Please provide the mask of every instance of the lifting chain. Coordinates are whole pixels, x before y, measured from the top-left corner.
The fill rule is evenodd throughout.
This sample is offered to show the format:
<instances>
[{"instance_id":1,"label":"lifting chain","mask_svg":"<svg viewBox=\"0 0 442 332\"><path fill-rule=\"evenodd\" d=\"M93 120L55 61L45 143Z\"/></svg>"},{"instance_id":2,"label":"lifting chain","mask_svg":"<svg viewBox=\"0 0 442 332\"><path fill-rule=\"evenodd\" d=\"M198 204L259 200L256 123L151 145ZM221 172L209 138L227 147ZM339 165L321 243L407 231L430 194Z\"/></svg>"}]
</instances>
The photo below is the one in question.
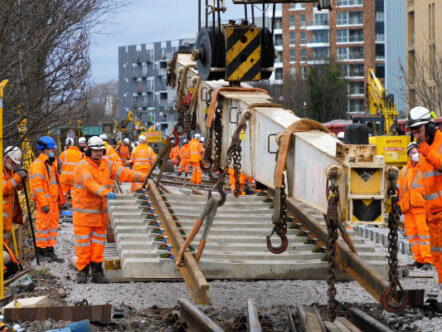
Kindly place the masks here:
<instances>
[{"instance_id":1,"label":"lifting chain","mask_svg":"<svg viewBox=\"0 0 442 332\"><path fill-rule=\"evenodd\" d=\"M216 115L214 121L214 155L212 169L212 177L214 172L216 172L221 169L221 152L222 144L223 128L221 118L222 120L222 107L217 107L216 111Z\"/></svg>"},{"instance_id":2,"label":"lifting chain","mask_svg":"<svg viewBox=\"0 0 442 332\"><path fill-rule=\"evenodd\" d=\"M286 203L285 182L283 177L281 187L275 187L274 213L272 217L273 228L269 235L266 236L266 241L268 250L275 254L279 254L283 252L287 249L288 245L288 241L286 236L287 232L287 216ZM271 241L271 237L275 232L279 236L281 240L281 244L277 247L272 245Z\"/></svg>"},{"instance_id":3,"label":"lifting chain","mask_svg":"<svg viewBox=\"0 0 442 332\"><path fill-rule=\"evenodd\" d=\"M327 199L328 201L327 214L325 219L328 233L327 249L328 267L328 273L327 280L328 288L327 292L328 296L327 310L330 321L334 321L336 317L337 300L335 300L336 292L335 284L336 280L335 270L336 266L336 243L338 239L338 212L339 192L336 183L339 173L336 169L327 170Z\"/></svg>"},{"instance_id":4,"label":"lifting chain","mask_svg":"<svg viewBox=\"0 0 442 332\"><path fill-rule=\"evenodd\" d=\"M389 255L388 259L389 271L389 287L382 295L381 302L385 309L391 312L401 311L407 305L407 293L404 291L400 282L397 268L398 264L397 254L398 250L397 242L398 238L398 229L400 218L398 201L399 201L398 189L396 184L399 173L397 168L391 168L387 170L387 176L389 184L386 203L388 215L388 226L389 230L388 239L388 251ZM393 297L394 303L390 302Z\"/></svg>"}]
</instances>

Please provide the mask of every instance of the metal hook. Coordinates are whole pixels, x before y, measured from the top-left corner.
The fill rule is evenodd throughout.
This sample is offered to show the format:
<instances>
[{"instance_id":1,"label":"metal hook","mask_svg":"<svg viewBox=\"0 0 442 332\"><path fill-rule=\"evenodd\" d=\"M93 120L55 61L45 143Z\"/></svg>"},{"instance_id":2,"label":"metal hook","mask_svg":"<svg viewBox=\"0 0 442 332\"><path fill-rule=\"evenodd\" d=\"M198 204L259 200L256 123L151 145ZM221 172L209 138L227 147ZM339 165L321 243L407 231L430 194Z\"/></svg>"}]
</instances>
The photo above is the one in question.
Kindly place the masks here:
<instances>
[{"instance_id":1,"label":"metal hook","mask_svg":"<svg viewBox=\"0 0 442 332\"><path fill-rule=\"evenodd\" d=\"M280 254L286 250L288 246L288 241L286 236L284 235L280 235L281 243L279 246L273 246L271 242L271 238L276 231L276 227L274 227L272 231L266 237L266 241L268 250L273 253L276 254Z\"/></svg>"},{"instance_id":2,"label":"metal hook","mask_svg":"<svg viewBox=\"0 0 442 332\"><path fill-rule=\"evenodd\" d=\"M381 297L381 303L382 305L387 311L392 312L398 312L403 310L407 304L408 300L408 295L406 291L400 291L401 298L399 302L395 303L390 302L390 293L393 291L389 288L384 291L384 292Z\"/></svg>"}]
</instances>

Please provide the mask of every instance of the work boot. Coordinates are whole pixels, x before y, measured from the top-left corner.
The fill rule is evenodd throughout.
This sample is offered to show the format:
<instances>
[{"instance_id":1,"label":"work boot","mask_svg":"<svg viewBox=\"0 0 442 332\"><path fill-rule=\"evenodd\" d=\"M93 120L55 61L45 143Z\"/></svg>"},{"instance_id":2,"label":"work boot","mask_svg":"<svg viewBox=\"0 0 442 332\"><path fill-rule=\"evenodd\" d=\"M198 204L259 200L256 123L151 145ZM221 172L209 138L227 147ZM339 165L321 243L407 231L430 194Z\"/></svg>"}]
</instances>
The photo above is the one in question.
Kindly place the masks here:
<instances>
[{"instance_id":1,"label":"work boot","mask_svg":"<svg viewBox=\"0 0 442 332\"><path fill-rule=\"evenodd\" d=\"M422 269L423 270L427 270L425 271L430 270L432 269L432 264L431 264L427 262L423 264Z\"/></svg>"},{"instance_id":2,"label":"work boot","mask_svg":"<svg viewBox=\"0 0 442 332\"><path fill-rule=\"evenodd\" d=\"M178 177L181 177L182 172L178 172Z\"/></svg>"},{"instance_id":3,"label":"work boot","mask_svg":"<svg viewBox=\"0 0 442 332\"><path fill-rule=\"evenodd\" d=\"M186 179L189 175L189 173L187 172L185 172L185 177Z\"/></svg>"},{"instance_id":4,"label":"work boot","mask_svg":"<svg viewBox=\"0 0 442 332\"><path fill-rule=\"evenodd\" d=\"M413 263L408 265L408 267L413 268L417 268L419 269L423 267L424 265L425 264L416 261Z\"/></svg>"},{"instance_id":5,"label":"work boot","mask_svg":"<svg viewBox=\"0 0 442 332\"><path fill-rule=\"evenodd\" d=\"M38 256L40 262L50 262L51 260L48 255L47 253L47 249L45 248L36 247L36 252Z\"/></svg>"},{"instance_id":6,"label":"work boot","mask_svg":"<svg viewBox=\"0 0 442 332\"><path fill-rule=\"evenodd\" d=\"M102 267L102 263L91 263L92 277L92 282L94 283L107 284L108 282L107 278L104 275L103 269Z\"/></svg>"},{"instance_id":7,"label":"work boot","mask_svg":"<svg viewBox=\"0 0 442 332\"><path fill-rule=\"evenodd\" d=\"M77 283L87 283L88 274L89 274L90 265L87 265L84 269L77 272Z\"/></svg>"},{"instance_id":8,"label":"work boot","mask_svg":"<svg viewBox=\"0 0 442 332\"><path fill-rule=\"evenodd\" d=\"M47 249L46 247L47 256L52 260L50 261L61 263L65 262L63 258L59 258L55 253L54 247L49 247Z\"/></svg>"}]
</instances>

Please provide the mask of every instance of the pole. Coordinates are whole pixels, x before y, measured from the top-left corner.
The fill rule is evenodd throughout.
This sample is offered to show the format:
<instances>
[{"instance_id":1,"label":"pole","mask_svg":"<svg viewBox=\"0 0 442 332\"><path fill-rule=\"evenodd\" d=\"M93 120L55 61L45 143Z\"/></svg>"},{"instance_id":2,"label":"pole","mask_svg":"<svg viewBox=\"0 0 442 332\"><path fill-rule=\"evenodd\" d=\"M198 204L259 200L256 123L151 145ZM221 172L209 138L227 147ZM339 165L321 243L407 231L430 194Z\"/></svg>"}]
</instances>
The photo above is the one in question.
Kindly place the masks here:
<instances>
[{"instance_id":1,"label":"pole","mask_svg":"<svg viewBox=\"0 0 442 332\"><path fill-rule=\"evenodd\" d=\"M30 224L31 232L33 240L34 248L37 264L38 266L39 264L39 259L37 251L35 236L33 225L32 215L30 207L28 195L27 191L27 187L25 183L23 183L23 188L26 202L28 213L28 217Z\"/></svg>"},{"instance_id":2,"label":"pole","mask_svg":"<svg viewBox=\"0 0 442 332\"><path fill-rule=\"evenodd\" d=\"M3 185L1 185L0 188L0 245L1 249L0 260L0 299L4 299L4 260L3 253L4 249L3 226ZM3 175L3 166L4 168L3 161L3 105L4 89L8 82L5 78L0 84L0 170L1 168L0 175L0 183L2 184L4 176Z\"/></svg>"}]
</instances>

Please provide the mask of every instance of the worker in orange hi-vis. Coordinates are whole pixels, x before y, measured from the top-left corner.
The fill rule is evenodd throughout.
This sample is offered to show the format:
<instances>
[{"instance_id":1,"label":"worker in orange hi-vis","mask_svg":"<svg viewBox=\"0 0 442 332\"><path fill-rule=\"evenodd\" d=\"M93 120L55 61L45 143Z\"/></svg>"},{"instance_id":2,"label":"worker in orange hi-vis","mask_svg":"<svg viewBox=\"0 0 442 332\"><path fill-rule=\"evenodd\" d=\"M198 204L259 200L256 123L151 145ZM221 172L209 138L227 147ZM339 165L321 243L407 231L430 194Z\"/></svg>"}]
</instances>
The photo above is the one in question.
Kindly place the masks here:
<instances>
[{"instance_id":1,"label":"worker in orange hi-vis","mask_svg":"<svg viewBox=\"0 0 442 332\"><path fill-rule=\"evenodd\" d=\"M65 198L62 191L58 173L57 159L55 157L55 151L57 147L54 140L51 137L45 136L37 139L37 148L40 152L38 158L31 164L29 178L31 196L36 203L37 212L36 215L36 225L35 236L37 251L39 257L62 263L64 259L60 258L55 254L54 247L57 241L59 218L59 205L65 204Z\"/></svg>"},{"instance_id":2,"label":"worker in orange hi-vis","mask_svg":"<svg viewBox=\"0 0 442 332\"><path fill-rule=\"evenodd\" d=\"M179 171L178 175L180 176L184 169L185 174L186 178L189 172L190 162L190 150L189 143L187 139L183 139L183 145L180 149L179 154L180 159L181 159L179 167Z\"/></svg>"},{"instance_id":3,"label":"worker in orange hi-vis","mask_svg":"<svg viewBox=\"0 0 442 332\"><path fill-rule=\"evenodd\" d=\"M200 184L202 181L202 171L200 167L200 162L202 158L204 151L204 150L199 140L201 136L200 134L195 134L194 138L193 138L189 144L190 154L190 161L192 168L192 175L191 182L195 184Z\"/></svg>"},{"instance_id":4,"label":"worker in orange hi-vis","mask_svg":"<svg viewBox=\"0 0 442 332\"><path fill-rule=\"evenodd\" d=\"M105 153L105 154L102 159L109 160L113 163L115 163L120 166L122 165L122 162L120 158L114 148L108 143L108 139L107 135L103 133L103 134L100 135L100 137L104 142L106 148Z\"/></svg>"},{"instance_id":5,"label":"worker in orange hi-vis","mask_svg":"<svg viewBox=\"0 0 442 332\"><path fill-rule=\"evenodd\" d=\"M21 208L17 193L23 181L27 176L27 171L21 167L23 156L22 151L17 147L9 146L4 150L3 165L3 236L5 244L9 244L13 223L17 223L22 224L23 220Z\"/></svg>"},{"instance_id":6,"label":"worker in orange hi-vis","mask_svg":"<svg viewBox=\"0 0 442 332\"><path fill-rule=\"evenodd\" d=\"M397 184L399 191L399 202L402 213L406 215L404 223L407 237L408 238L415 262L410 266L427 270L431 269L433 262L433 258L430 249L430 236L426 218L425 205L425 201L422 194L423 188L421 171L419 165L419 153L417 150L417 143L413 142L407 146L407 153L409 160L407 164L401 169L399 178Z\"/></svg>"},{"instance_id":7,"label":"worker in orange hi-vis","mask_svg":"<svg viewBox=\"0 0 442 332\"><path fill-rule=\"evenodd\" d=\"M235 179L234 170L231 168L228 169L229 175L229 181L231 186L231 190L233 194L234 192L236 187L236 183ZM246 182L246 175L240 173L239 178L239 182L240 188L239 188L241 196L242 195L244 195L244 186Z\"/></svg>"},{"instance_id":8,"label":"worker in orange hi-vis","mask_svg":"<svg viewBox=\"0 0 442 332\"><path fill-rule=\"evenodd\" d=\"M82 154L82 157L84 157L84 153L87 147L87 142L85 137L80 137L78 140L78 147Z\"/></svg>"},{"instance_id":9,"label":"worker in orange hi-vis","mask_svg":"<svg viewBox=\"0 0 442 332\"><path fill-rule=\"evenodd\" d=\"M148 146L146 137L144 135L140 135L138 140L139 144L132 152L131 159L132 169L142 173L148 174L156 159L156 155L151 147ZM131 188L133 192L134 191L140 189L141 189L144 181L137 181L137 183L133 183Z\"/></svg>"},{"instance_id":10,"label":"worker in orange hi-vis","mask_svg":"<svg viewBox=\"0 0 442 332\"><path fill-rule=\"evenodd\" d=\"M122 164L122 166L127 166L130 160L131 154L131 149L129 137L128 139L127 137L123 139L122 143L119 144L115 149L119 156L121 160Z\"/></svg>"},{"instance_id":11,"label":"worker in orange hi-vis","mask_svg":"<svg viewBox=\"0 0 442 332\"><path fill-rule=\"evenodd\" d=\"M59 159L61 170L60 180L63 193L66 196L70 195L71 188L74 184L74 171L76 167L82 158L82 154L78 147L74 146L74 140L71 138L67 138L65 141L66 150L59 155Z\"/></svg>"},{"instance_id":12,"label":"worker in orange hi-vis","mask_svg":"<svg viewBox=\"0 0 442 332\"><path fill-rule=\"evenodd\" d=\"M179 154L180 148L178 144L172 148L170 152L169 157L172 161L174 165L174 167L178 165L179 161Z\"/></svg>"},{"instance_id":13,"label":"worker in orange hi-vis","mask_svg":"<svg viewBox=\"0 0 442 332\"><path fill-rule=\"evenodd\" d=\"M86 283L89 275L89 270L91 270L92 278L92 283L107 283L108 281L104 275L103 270L102 263L104 259L103 255L106 241L106 227L108 223L107 200L116 198L116 195L110 190L114 181L128 182L145 181L146 175L112 163L108 160L104 160L103 156L105 149L105 145L101 138L94 136L88 140L88 147L84 159L80 162L75 171L75 185L72 193L73 213L73 222L74 228L77 273L77 283Z\"/></svg>"}]
</instances>

